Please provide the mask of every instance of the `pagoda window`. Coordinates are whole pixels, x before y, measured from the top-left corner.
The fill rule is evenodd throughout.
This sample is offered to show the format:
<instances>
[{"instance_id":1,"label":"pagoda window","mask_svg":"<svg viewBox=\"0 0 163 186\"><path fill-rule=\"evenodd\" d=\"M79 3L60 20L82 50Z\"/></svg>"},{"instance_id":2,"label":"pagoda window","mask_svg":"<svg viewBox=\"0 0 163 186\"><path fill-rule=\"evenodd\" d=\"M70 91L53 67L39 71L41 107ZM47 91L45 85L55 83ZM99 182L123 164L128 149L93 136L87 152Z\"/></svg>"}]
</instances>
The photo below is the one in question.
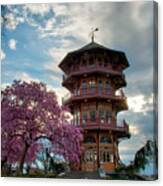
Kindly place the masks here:
<instances>
[{"instance_id":1,"label":"pagoda window","mask_svg":"<svg viewBox=\"0 0 163 186\"><path fill-rule=\"evenodd\" d=\"M95 65L93 58L94 57L90 57L89 61L89 65L90 67L94 67Z\"/></svg>"},{"instance_id":2,"label":"pagoda window","mask_svg":"<svg viewBox=\"0 0 163 186\"><path fill-rule=\"evenodd\" d=\"M94 152L93 150L87 150L85 153L84 160L87 162L91 162L95 160L95 156L97 156Z\"/></svg>"},{"instance_id":3,"label":"pagoda window","mask_svg":"<svg viewBox=\"0 0 163 186\"><path fill-rule=\"evenodd\" d=\"M112 122L112 113L110 111L106 111L106 120L108 124L111 124Z\"/></svg>"},{"instance_id":4,"label":"pagoda window","mask_svg":"<svg viewBox=\"0 0 163 186\"><path fill-rule=\"evenodd\" d=\"M80 112L78 110L77 115L77 124L80 125Z\"/></svg>"},{"instance_id":5,"label":"pagoda window","mask_svg":"<svg viewBox=\"0 0 163 186\"><path fill-rule=\"evenodd\" d=\"M82 93L84 96L86 94L86 90L87 86L86 80L83 80L81 85Z\"/></svg>"},{"instance_id":6,"label":"pagoda window","mask_svg":"<svg viewBox=\"0 0 163 186\"><path fill-rule=\"evenodd\" d=\"M83 67L87 65L87 64L85 59L83 59L81 64Z\"/></svg>"},{"instance_id":7,"label":"pagoda window","mask_svg":"<svg viewBox=\"0 0 163 186\"><path fill-rule=\"evenodd\" d=\"M73 70L74 65L71 63L70 62L67 66L67 68L71 69L70 70L70 71Z\"/></svg>"},{"instance_id":8,"label":"pagoda window","mask_svg":"<svg viewBox=\"0 0 163 186\"><path fill-rule=\"evenodd\" d=\"M88 110L88 104L84 103L82 105L82 110Z\"/></svg>"},{"instance_id":9,"label":"pagoda window","mask_svg":"<svg viewBox=\"0 0 163 186\"><path fill-rule=\"evenodd\" d=\"M80 112L78 111L74 113L74 123L75 125L79 125L80 123Z\"/></svg>"},{"instance_id":10,"label":"pagoda window","mask_svg":"<svg viewBox=\"0 0 163 186\"><path fill-rule=\"evenodd\" d=\"M74 90L74 94L76 97L77 93L77 89Z\"/></svg>"},{"instance_id":11,"label":"pagoda window","mask_svg":"<svg viewBox=\"0 0 163 186\"><path fill-rule=\"evenodd\" d=\"M103 85L102 80L98 80L98 93L101 94L102 94Z\"/></svg>"},{"instance_id":12,"label":"pagoda window","mask_svg":"<svg viewBox=\"0 0 163 186\"><path fill-rule=\"evenodd\" d=\"M80 89L77 89L77 94L79 97L80 93Z\"/></svg>"},{"instance_id":13,"label":"pagoda window","mask_svg":"<svg viewBox=\"0 0 163 186\"><path fill-rule=\"evenodd\" d=\"M82 83L82 88L86 88L87 87L86 80L83 80Z\"/></svg>"},{"instance_id":14,"label":"pagoda window","mask_svg":"<svg viewBox=\"0 0 163 186\"><path fill-rule=\"evenodd\" d=\"M77 122L76 121L76 111L74 114L74 119L73 117L74 123L75 126Z\"/></svg>"},{"instance_id":15,"label":"pagoda window","mask_svg":"<svg viewBox=\"0 0 163 186\"><path fill-rule=\"evenodd\" d=\"M92 136L88 136L84 139L84 143L96 143L96 141L94 137Z\"/></svg>"},{"instance_id":16,"label":"pagoda window","mask_svg":"<svg viewBox=\"0 0 163 186\"><path fill-rule=\"evenodd\" d=\"M112 156L108 151L104 151L102 155L102 161L105 162L113 162L113 160Z\"/></svg>"},{"instance_id":17,"label":"pagoda window","mask_svg":"<svg viewBox=\"0 0 163 186\"><path fill-rule=\"evenodd\" d=\"M107 136L102 136L100 140L100 143L105 144L111 143L111 141L109 137Z\"/></svg>"},{"instance_id":18,"label":"pagoda window","mask_svg":"<svg viewBox=\"0 0 163 186\"><path fill-rule=\"evenodd\" d=\"M111 158L109 152L107 152L106 155L106 161L109 162L111 161Z\"/></svg>"},{"instance_id":19,"label":"pagoda window","mask_svg":"<svg viewBox=\"0 0 163 186\"><path fill-rule=\"evenodd\" d=\"M76 118L77 116L76 120L76 124L79 125L80 123L80 113L79 110L76 114Z\"/></svg>"},{"instance_id":20,"label":"pagoda window","mask_svg":"<svg viewBox=\"0 0 163 186\"><path fill-rule=\"evenodd\" d=\"M91 122L95 122L96 120L96 112L97 111L94 110L90 111L90 120Z\"/></svg>"},{"instance_id":21,"label":"pagoda window","mask_svg":"<svg viewBox=\"0 0 163 186\"><path fill-rule=\"evenodd\" d=\"M107 95L110 94L110 84L108 80L104 83L107 83L105 85L106 89L106 93Z\"/></svg>"},{"instance_id":22,"label":"pagoda window","mask_svg":"<svg viewBox=\"0 0 163 186\"><path fill-rule=\"evenodd\" d=\"M78 88L77 87L74 91L74 95L77 96L81 95L80 94L80 89Z\"/></svg>"},{"instance_id":23,"label":"pagoda window","mask_svg":"<svg viewBox=\"0 0 163 186\"><path fill-rule=\"evenodd\" d=\"M87 116L87 112L83 112L82 115L82 123L84 126L87 122L87 118L88 120Z\"/></svg>"},{"instance_id":24,"label":"pagoda window","mask_svg":"<svg viewBox=\"0 0 163 186\"><path fill-rule=\"evenodd\" d=\"M100 110L99 113L100 123L105 123L105 111L104 110Z\"/></svg>"},{"instance_id":25,"label":"pagoda window","mask_svg":"<svg viewBox=\"0 0 163 186\"><path fill-rule=\"evenodd\" d=\"M98 61L100 62L102 61L101 57L98 57ZM100 63L99 62L99 64L100 64ZM102 64L103 63L101 63L101 64Z\"/></svg>"},{"instance_id":26,"label":"pagoda window","mask_svg":"<svg viewBox=\"0 0 163 186\"><path fill-rule=\"evenodd\" d=\"M107 61L104 61L104 67L107 67L108 65Z\"/></svg>"},{"instance_id":27,"label":"pagoda window","mask_svg":"<svg viewBox=\"0 0 163 186\"><path fill-rule=\"evenodd\" d=\"M103 64L100 60L99 65L101 68L103 65Z\"/></svg>"},{"instance_id":28,"label":"pagoda window","mask_svg":"<svg viewBox=\"0 0 163 186\"><path fill-rule=\"evenodd\" d=\"M112 67L115 71L117 68L117 64L114 60L112 63Z\"/></svg>"},{"instance_id":29,"label":"pagoda window","mask_svg":"<svg viewBox=\"0 0 163 186\"><path fill-rule=\"evenodd\" d=\"M90 94L94 94L95 92L95 81L94 80L90 80L89 82Z\"/></svg>"}]
</instances>

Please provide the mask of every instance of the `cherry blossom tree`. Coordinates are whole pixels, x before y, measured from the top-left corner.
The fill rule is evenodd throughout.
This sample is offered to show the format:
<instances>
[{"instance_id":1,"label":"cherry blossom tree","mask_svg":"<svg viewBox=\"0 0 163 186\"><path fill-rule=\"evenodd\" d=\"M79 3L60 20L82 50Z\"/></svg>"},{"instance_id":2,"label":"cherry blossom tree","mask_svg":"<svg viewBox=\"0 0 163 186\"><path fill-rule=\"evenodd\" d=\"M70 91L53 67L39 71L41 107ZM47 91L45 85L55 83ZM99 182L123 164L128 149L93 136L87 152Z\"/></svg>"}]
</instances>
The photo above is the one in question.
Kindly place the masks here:
<instances>
[{"instance_id":1,"label":"cherry blossom tree","mask_svg":"<svg viewBox=\"0 0 163 186\"><path fill-rule=\"evenodd\" d=\"M19 163L19 173L22 173L25 161L26 162L30 163L35 160L37 153L42 149L41 144L36 142L40 138L45 137L52 141L52 148L53 152L63 155L66 160L70 162L78 162L80 157L81 151L80 143L82 139L82 134L81 129L77 128L73 126L68 123L67 109L59 105L57 101L57 97L55 93L51 91L48 91L45 84L33 82L29 83L20 81L16 81L10 86L6 87L6 89L2 91L1 106L2 113L1 122L2 150L2 166L6 163Z\"/></svg>"}]
</instances>

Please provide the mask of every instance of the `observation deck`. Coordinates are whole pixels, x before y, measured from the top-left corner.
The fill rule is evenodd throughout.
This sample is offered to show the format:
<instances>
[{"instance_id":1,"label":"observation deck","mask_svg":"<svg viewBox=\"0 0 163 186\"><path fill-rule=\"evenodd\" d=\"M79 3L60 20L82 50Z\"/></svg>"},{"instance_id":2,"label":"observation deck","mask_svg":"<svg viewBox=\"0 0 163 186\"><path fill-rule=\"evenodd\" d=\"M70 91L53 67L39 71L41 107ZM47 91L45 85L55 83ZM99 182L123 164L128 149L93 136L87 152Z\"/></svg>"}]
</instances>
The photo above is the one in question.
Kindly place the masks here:
<instances>
[{"instance_id":1,"label":"observation deck","mask_svg":"<svg viewBox=\"0 0 163 186\"><path fill-rule=\"evenodd\" d=\"M89 100L99 100L108 101L106 102L114 101L115 106L116 104L119 105L119 106L121 110L125 110L128 109L127 100L127 99L122 90L120 95L115 95L115 92L111 91L111 90L106 88L102 88L98 86L90 88L82 88L78 90L75 94L67 94L62 100L63 105L70 106L72 104L77 103L82 101L87 102Z\"/></svg>"}]
</instances>

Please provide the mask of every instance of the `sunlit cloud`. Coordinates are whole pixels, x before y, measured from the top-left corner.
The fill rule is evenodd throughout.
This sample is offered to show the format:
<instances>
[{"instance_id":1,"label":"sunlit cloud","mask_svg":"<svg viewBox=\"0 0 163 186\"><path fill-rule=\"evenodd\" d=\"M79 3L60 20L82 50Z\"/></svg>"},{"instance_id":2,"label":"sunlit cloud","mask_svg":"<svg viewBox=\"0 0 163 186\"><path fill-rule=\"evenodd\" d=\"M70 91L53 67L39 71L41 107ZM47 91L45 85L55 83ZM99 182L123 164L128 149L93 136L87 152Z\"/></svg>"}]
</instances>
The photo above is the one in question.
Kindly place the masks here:
<instances>
[{"instance_id":1,"label":"sunlit cloud","mask_svg":"<svg viewBox=\"0 0 163 186\"><path fill-rule=\"evenodd\" d=\"M15 39L10 39L8 43L9 48L12 50L16 50L16 46L17 42Z\"/></svg>"},{"instance_id":2,"label":"sunlit cloud","mask_svg":"<svg viewBox=\"0 0 163 186\"><path fill-rule=\"evenodd\" d=\"M30 83L32 81L39 82L39 80L40 79L34 78L25 72L20 72L22 73L17 73L15 74L15 78L13 79L16 79Z\"/></svg>"},{"instance_id":3,"label":"sunlit cloud","mask_svg":"<svg viewBox=\"0 0 163 186\"><path fill-rule=\"evenodd\" d=\"M144 113L150 110L151 108L152 110L153 104L153 95L152 93L150 97L146 97L143 95L137 95L132 97L128 97L127 100L129 106L129 110L130 110L136 113L140 112Z\"/></svg>"},{"instance_id":4,"label":"sunlit cloud","mask_svg":"<svg viewBox=\"0 0 163 186\"><path fill-rule=\"evenodd\" d=\"M1 53L0 57L1 61L5 59L6 55L2 49L1 48Z\"/></svg>"},{"instance_id":5,"label":"sunlit cloud","mask_svg":"<svg viewBox=\"0 0 163 186\"><path fill-rule=\"evenodd\" d=\"M47 3L43 4L26 4L24 7L25 10L30 12L31 14L44 16L45 14L49 12L50 8L50 4L45 4Z\"/></svg>"},{"instance_id":6,"label":"sunlit cloud","mask_svg":"<svg viewBox=\"0 0 163 186\"><path fill-rule=\"evenodd\" d=\"M3 90L8 86L10 86L10 84L8 83L1 83L1 90Z\"/></svg>"},{"instance_id":7,"label":"sunlit cloud","mask_svg":"<svg viewBox=\"0 0 163 186\"><path fill-rule=\"evenodd\" d=\"M139 128L136 126L130 124L129 126L129 130L132 136L133 135L138 135L139 133Z\"/></svg>"},{"instance_id":8,"label":"sunlit cloud","mask_svg":"<svg viewBox=\"0 0 163 186\"><path fill-rule=\"evenodd\" d=\"M68 90L62 87L57 87L57 88L50 85L47 85L47 89L55 92L57 96L59 104L62 105L62 101L64 97L68 94L69 94Z\"/></svg>"},{"instance_id":9,"label":"sunlit cloud","mask_svg":"<svg viewBox=\"0 0 163 186\"><path fill-rule=\"evenodd\" d=\"M10 30L15 30L18 25L24 22L24 17L18 17L13 14L15 13L10 13L6 15L5 18L7 21L8 22L5 22L6 29L7 28Z\"/></svg>"},{"instance_id":10,"label":"sunlit cloud","mask_svg":"<svg viewBox=\"0 0 163 186\"><path fill-rule=\"evenodd\" d=\"M61 73L61 70L58 66L61 61L66 54L68 53L68 49L63 48L59 48L53 47L54 48L50 48L47 53L51 58L52 61L45 64L44 67L47 71L48 70L58 73L58 72Z\"/></svg>"}]
</instances>

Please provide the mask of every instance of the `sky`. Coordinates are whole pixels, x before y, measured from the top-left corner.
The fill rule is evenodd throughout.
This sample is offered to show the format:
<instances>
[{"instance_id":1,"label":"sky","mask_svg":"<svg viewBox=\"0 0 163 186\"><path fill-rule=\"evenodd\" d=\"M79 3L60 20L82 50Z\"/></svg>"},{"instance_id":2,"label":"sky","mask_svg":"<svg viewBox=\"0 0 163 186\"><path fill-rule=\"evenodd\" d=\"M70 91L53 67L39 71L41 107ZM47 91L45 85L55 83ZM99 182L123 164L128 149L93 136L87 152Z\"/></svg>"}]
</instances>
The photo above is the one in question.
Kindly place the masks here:
<instances>
[{"instance_id":1,"label":"sky","mask_svg":"<svg viewBox=\"0 0 163 186\"><path fill-rule=\"evenodd\" d=\"M154 135L153 108L153 30L153 2L145 1L139 1L135 2L113 2L75 3L41 4L3 5L1 13L2 17L7 21L2 20L1 43L1 87L2 89L11 84L16 78L30 82L32 80L37 82L41 81L47 84L48 88L53 90L57 93L59 102L64 95L69 92L61 86L63 72L58 67L58 65L68 52L78 49L90 42L89 34L92 28L98 27L99 31L95 35L95 41L100 44L112 49L124 51L128 59L130 66L124 72L126 76L127 85L124 89L129 107L129 110L118 113L118 121L125 119L130 126L131 138L123 140L119 145L120 155L121 159L125 162L129 162L133 160L135 152L146 143L147 139L153 139Z\"/></svg>"}]
</instances>

